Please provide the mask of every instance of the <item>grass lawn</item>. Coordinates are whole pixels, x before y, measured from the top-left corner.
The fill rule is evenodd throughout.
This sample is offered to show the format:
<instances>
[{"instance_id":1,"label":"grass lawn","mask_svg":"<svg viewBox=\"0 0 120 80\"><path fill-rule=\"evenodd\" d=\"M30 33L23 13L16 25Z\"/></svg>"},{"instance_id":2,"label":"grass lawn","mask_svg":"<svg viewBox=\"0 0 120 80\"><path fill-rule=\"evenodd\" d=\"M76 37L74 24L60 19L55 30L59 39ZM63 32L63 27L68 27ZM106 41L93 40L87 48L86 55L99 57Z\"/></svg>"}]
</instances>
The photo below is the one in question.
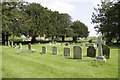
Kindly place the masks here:
<instances>
[{"instance_id":1,"label":"grass lawn","mask_svg":"<svg viewBox=\"0 0 120 80\"><path fill-rule=\"evenodd\" d=\"M73 59L73 45L68 46L71 48L71 54L70 58L67 58L63 56L63 50L65 46L60 44L56 44L56 45L58 48L58 55L56 56L52 55L52 46L55 46L52 44L33 44L32 48L36 50L36 52L31 52L27 51L27 45L23 45L23 52L20 53L20 50L17 48L13 48L9 46L1 46L0 47L2 47L2 77L5 78L118 78L118 49L117 47L113 47L111 48L111 52L110 59L107 60L107 62L96 62L95 59L97 58L93 58L87 57L86 56L87 47L82 47L83 57L83 59L82 60L78 59ZM40 54L43 45L47 47L47 54L45 55Z\"/></svg>"}]
</instances>

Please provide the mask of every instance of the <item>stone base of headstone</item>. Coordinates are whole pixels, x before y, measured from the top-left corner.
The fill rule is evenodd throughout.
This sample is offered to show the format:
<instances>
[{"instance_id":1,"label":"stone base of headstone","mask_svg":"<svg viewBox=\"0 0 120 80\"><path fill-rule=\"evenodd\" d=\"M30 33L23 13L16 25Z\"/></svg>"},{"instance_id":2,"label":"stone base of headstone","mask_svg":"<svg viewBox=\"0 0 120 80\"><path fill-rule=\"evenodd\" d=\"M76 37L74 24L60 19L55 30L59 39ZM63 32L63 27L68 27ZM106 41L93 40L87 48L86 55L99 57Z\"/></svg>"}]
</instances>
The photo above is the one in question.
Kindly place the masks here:
<instances>
[{"instance_id":1,"label":"stone base of headstone","mask_svg":"<svg viewBox=\"0 0 120 80\"><path fill-rule=\"evenodd\" d=\"M103 56L97 56L97 61L105 61L106 63L106 58Z\"/></svg>"}]
</instances>

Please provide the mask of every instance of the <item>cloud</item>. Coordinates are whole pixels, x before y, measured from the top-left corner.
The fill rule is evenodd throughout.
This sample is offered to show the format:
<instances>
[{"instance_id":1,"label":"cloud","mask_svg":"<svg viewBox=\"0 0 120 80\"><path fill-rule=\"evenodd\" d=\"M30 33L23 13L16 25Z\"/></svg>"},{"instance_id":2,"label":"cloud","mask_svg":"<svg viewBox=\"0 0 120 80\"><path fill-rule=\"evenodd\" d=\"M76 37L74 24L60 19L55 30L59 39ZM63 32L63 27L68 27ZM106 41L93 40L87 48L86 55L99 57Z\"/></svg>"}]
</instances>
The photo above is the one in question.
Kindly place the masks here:
<instances>
[{"instance_id":1,"label":"cloud","mask_svg":"<svg viewBox=\"0 0 120 80\"><path fill-rule=\"evenodd\" d=\"M53 11L59 11L61 13L69 13L73 11L74 9L74 5L73 7L70 3L62 1L62 0L61 1L57 0L53 0L51 1L50 1L46 2L48 1L42 2L40 3L45 7L47 7Z\"/></svg>"}]
</instances>

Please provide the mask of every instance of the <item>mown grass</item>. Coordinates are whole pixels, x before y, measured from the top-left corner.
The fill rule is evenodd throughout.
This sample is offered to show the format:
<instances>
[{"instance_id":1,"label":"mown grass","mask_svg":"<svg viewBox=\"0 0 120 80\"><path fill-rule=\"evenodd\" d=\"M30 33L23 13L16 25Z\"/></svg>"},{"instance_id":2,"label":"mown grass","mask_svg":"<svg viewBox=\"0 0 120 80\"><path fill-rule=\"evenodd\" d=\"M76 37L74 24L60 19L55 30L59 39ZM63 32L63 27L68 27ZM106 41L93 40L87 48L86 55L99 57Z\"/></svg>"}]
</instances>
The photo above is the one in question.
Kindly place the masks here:
<instances>
[{"instance_id":1,"label":"mown grass","mask_svg":"<svg viewBox=\"0 0 120 80\"><path fill-rule=\"evenodd\" d=\"M96 58L94 58L86 57L86 55L87 47L82 47L83 57L83 59L73 59L73 47L74 45L78 45L80 44L76 44L68 46L71 50L71 54L70 58L67 58L63 56L63 50L65 46L60 44L34 44L31 46L37 51L35 52L31 52L27 51L27 45L24 45L23 48L23 52L19 52L21 51L17 48L14 48L6 46L1 46L2 48L2 77L5 78L117 78L118 76L118 48L111 48L111 52L110 59L107 60L107 62L95 62ZM52 56L52 46L53 46L56 45L58 48L58 55L54 56L53 54ZM47 48L47 53L46 55L42 55L41 53L42 49L42 46L46 46Z\"/></svg>"}]
</instances>

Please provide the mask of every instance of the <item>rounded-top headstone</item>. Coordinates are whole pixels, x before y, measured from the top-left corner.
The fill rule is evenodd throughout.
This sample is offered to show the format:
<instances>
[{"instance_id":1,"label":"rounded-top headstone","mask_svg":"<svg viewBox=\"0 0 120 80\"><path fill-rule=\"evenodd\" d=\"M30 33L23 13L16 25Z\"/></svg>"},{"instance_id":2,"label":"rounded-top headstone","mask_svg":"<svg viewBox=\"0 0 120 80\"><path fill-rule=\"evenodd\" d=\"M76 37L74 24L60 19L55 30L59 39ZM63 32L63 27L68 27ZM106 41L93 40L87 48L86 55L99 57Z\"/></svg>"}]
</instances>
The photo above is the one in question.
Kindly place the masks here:
<instances>
[{"instance_id":1,"label":"rounded-top headstone","mask_svg":"<svg viewBox=\"0 0 120 80\"><path fill-rule=\"evenodd\" d=\"M58 54L58 50L56 46L53 46L52 49L52 53L53 55L57 55Z\"/></svg>"},{"instance_id":2,"label":"rounded-top headstone","mask_svg":"<svg viewBox=\"0 0 120 80\"><path fill-rule=\"evenodd\" d=\"M96 57L96 50L93 46L89 46L87 49L87 56L90 57Z\"/></svg>"},{"instance_id":3,"label":"rounded-top headstone","mask_svg":"<svg viewBox=\"0 0 120 80\"><path fill-rule=\"evenodd\" d=\"M82 59L82 48L79 46L75 46L73 47L74 59Z\"/></svg>"},{"instance_id":4,"label":"rounded-top headstone","mask_svg":"<svg viewBox=\"0 0 120 80\"><path fill-rule=\"evenodd\" d=\"M44 46L42 46L42 53L45 54L46 54L47 50L46 52L46 47Z\"/></svg>"},{"instance_id":5,"label":"rounded-top headstone","mask_svg":"<svg viewBox=\"0 0 120 80\"><path fill-rule=\"evenodd\" d=\"M28 50L32 50L32 46L30 42L28 45Z\"/></svg>"}]
</instances>

